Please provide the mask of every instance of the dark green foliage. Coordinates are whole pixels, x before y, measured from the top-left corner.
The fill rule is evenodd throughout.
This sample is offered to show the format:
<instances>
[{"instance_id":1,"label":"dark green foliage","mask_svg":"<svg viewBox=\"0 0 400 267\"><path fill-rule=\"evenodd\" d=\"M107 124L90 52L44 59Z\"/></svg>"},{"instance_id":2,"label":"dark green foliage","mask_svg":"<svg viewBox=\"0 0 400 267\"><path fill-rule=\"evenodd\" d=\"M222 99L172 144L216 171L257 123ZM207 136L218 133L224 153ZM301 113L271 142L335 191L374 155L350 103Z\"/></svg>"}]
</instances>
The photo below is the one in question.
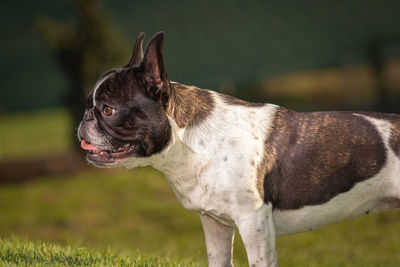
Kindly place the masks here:
<instances>
[{"instance_id":1,"label":"dark green foliage","mask_svg":"<svg viewBox=\"0 0 400 267\"><path fill-rule=\"evenodd\" d=\"M110 49L128 54L122 60L107 66L94 66L93 71L100 73L87 83L92 86L98 75L109 67L126 64L131 52L130 46L141 31L146 31L147 39L156 31L165 30L167 34L164 52L169 77L173 80L215 90L227 84L236 87L238 94L252 99L248 88L262 79L299 70L304 70L335 66L344 66L356 62L363 62L367 64L372 60L374 47L378 48L384 64L394 57L399 56L400 17L398 13L400 1L396 0L378 1L320 1L316 0L292 1L183 1L173 0L171 1L105 1L105 9L109 12L110 16L101 16L107 22L112 17L129 43L127 50L113 44ZM0 98L2 102L0 108L8 111L60 105L60 99L67 90L67 81L54 64L51 56L38 37L32 26L32 20L41 14L64 21L72 28L79 24L76 9L72 9L70 0L32 2L33 1L3 1L0 5L0 23L5 26L2 35L4 41L0 45L0 56L3 65L2 72L3 76L0 80ZM105 31L104 22L90 27L96 35L96 26ZM115 42L115 35L109 33L107 42ZM65 34L65 39L70 38L69 32L59 28L60 33ZM302 108L311 104L307 103L301 103ZM300 102L292 97L291 102ZM101 42L95 45L102 48ZM108 58L104 54L101 60ZM106 13L100 10L100 15Z\"/></svg>"}]
</instances>

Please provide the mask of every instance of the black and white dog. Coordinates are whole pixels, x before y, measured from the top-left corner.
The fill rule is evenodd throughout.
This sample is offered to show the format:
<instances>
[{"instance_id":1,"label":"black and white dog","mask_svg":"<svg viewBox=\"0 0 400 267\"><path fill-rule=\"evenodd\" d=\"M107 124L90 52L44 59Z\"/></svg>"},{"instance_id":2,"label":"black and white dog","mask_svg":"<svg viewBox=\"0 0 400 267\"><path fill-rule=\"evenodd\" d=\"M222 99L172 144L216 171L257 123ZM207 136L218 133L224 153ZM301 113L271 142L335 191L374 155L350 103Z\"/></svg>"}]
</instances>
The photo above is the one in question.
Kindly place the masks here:
<instances>
[{"instance_id":1,"label":"black and white dog","mask_svg":"<svg viewBox=\"0 0 400 267\"><path fill-rule=\"evenodd\" d=\"M177 198L185 208L199 212L204 230L210 266L231 266L234 228L238 227L246 248L250 266L277 266L275 237L319 228L329 224L358 216L366 213L400 207L400 115L365 112L323 112L299 113L275 105L250 103L222 94L170 81L164 67L162 49L165 34L159 31L150 41L143 56L142 47L144 33L140 34L134 48L133 55L128 65L110 70L100 77L88 99L88 105L78 131L82 149L87 150L87 160L98 167L113 167L122 166L128 168L150 165L164 173Z\"/></svg>"}]
</instances>

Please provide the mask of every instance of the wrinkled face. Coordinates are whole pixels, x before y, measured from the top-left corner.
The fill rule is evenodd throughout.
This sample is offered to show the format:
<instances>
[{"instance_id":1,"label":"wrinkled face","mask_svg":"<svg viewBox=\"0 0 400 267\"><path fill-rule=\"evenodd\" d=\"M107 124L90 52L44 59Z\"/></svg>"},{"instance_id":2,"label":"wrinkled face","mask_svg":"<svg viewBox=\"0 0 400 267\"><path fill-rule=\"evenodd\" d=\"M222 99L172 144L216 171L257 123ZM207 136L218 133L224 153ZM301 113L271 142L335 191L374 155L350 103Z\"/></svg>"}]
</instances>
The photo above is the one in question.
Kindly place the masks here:
<instances>
[{"instance_id":1,"label":"wrinkled face","mask_svg":"<svg viewBox=\"0 0 400 267\"><path fill-rule=\"evenodd\" d=\"M99 166L111 166L120 165L126 160L139 157L148 157L159 152L168 145L171 135L171 128L164 110L166 94L169 82L159 78L167 76L160 74L160 67L152 68L159 62L151 62L150 52L146 51L147 57L134 65L130 63L126 66L112 70L100 77L87 101L87 107L78 131L78 136L81 142L81 147L87 151L87 159L92 163ZM159 55L153 58L160 59ZM148 51L151 44L153 39L148 46ZM153 68L158 72L154 74Z\"/></svg>"}]
</instances>

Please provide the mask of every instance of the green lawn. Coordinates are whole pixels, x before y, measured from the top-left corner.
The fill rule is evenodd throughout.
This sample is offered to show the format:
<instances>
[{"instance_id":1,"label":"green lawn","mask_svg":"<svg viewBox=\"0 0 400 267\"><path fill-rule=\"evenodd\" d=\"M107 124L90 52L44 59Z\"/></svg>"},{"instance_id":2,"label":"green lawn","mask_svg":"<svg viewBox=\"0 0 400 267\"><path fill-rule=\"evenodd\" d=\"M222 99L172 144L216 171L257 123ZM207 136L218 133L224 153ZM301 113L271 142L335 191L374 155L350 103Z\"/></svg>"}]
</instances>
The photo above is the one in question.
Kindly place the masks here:
<instances>
[{"instance_id":1,"label":"green lawn","mask_svg":"<svg viewBox=\"0 0 400 267\"><path fill-rule=\"evenodd\" d=\"M199 218L196 213L185 210L177 201L161 173L149 168L143 168L132 170L100 170L94 169L77 175L49 176L24 184L8 185L0 185L0 237L9 239L15 236L23 239L49 241L65 246L90 247L100 251L109 248L123 256L136 257L138 250L145 255L155 255L164 258L194 259L195 262L206 262L205 245ZM392 211L367 216L351 221L337 224L318 231L277 238L280 266L400 266L400 211ZM8 142L3 143L6 147L3 154L19 157L51 152L53 148L58 152L68 150L68 126L68 117L64 112L44 113L42 120L39 115L27 116L19 116L20 124L10 122L6 117L0 118L2 134L9 137ZM246 266L246 257L241 240L236 236L234 256L237 266ZM29 125L35 117L39 125L32 124L35 142L31 148L26 138L21 139L17 136L23 136L21 124ZM46 126L58 124L60 128L54 129ZM20 153L13 151L14 147L21 149ZM53 138L50 145L49 135ZM30 152L23 152L26 147Z\"/></svg>"},{"instance_id":2,"label":"green lawn","mask_svg":"<svg viewBox=\"0 0 400 267\"><path fill-rule=\"evenodd\" d=\"M96 171L84 173L75 176L53 177L48 177L27 184L6 186L0 187L0 208L1 212L0 229L0 236L16 235L32 239L47 240L68 244L83 244L98 248L111 247L116 249L129 251L138 249L150 253L155 251L164 255L173 254L183 256L201 257L205 254L203 249L204 245L200 222L197 214L186 210L180 206L160 173L148 168L129 171Z\"/></svg>"},{"instance_id":3,"label":"green lawn","mask_svg":"<svg viewBox=\"0 0 400 267\"><path fill-rule=\"evenodd\" d=\"M84 267L89 266L144 266L178 266L205 266L204 262L200 261L185 260L144 256L137 251L130 256L122 256L110 249L99 251L77 246L62 246L46 242L37 242L23 241L17 238L5 239L0 239L0 266L46 266L52 267L61 266L80 266Z\"/></svg>"}]
</instances>

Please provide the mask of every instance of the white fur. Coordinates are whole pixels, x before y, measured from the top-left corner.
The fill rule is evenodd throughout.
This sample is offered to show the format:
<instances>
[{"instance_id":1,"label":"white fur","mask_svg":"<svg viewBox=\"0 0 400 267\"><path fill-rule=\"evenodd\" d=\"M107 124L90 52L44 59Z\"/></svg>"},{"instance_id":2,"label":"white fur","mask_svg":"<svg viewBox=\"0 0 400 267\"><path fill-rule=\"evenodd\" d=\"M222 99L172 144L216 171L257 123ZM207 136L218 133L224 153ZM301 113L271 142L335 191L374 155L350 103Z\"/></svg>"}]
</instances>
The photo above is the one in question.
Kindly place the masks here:
<instances>
[{"instance_id":1,"label":"white fur","mask_svg":"<svg viewBox=\"0 0 400 267\"><path fill-rule=\"evenodd\" d=\"M389 145L390 131L390 122L356 114L353 116L362 116L374 125L381 135L387 150L386 164L376 176L356 185L349 191L338 195L322 205L308 206L296 210L274 211L271 204L265 204L256 187L257 167L263 158L265 138L271 130L277 106L268 104L260 107L251 107L227 104L219 94L212 93L216 106L204 121L192 128L180 129L173 120L169 118L172 129L172 138L170 144L163 151L148 158L130 158L113 164L129 168L150 165L163 172L177 197L185 208L197 211L201 214L206 238L210 266L221 266L221 263L231 264L231 249L233 234L233 228L238 227L247 250L250 265L259 266L275 266L277 261L275 249L275 235L282 235L315 229L331 223L358 216L366 212L384 209L392 206L391 199L400 199L400 160L391 149Z\"/></svg>"},{"instance_id":2,"label":"white fur","mask_svg":"<svg viewBox=\"0 0 400 267\"><path fill-rule=\"evenodd\" d=\"M235 231L234 227L230 227L222 224L217 221L209 216L204 214L200 216L204 231L206 244L207 249L208 253L209 266L233 266L232 259L233 247L234 231Z\"/></svg>"},{"instance_id":3,"label":"white fur","mask_svg":"<svg viewBox=\"0 0 400 267\"><path fill-rule=\"evenodd\" d=\"M179 129L174 121L169 117L173 134L172 140L168 147L160 153L147 158L132 158L119 164L129 168L150 165L162 171L178 198L186 208L208 214L228 225L233 225L243 209L255 210L261 207L264 203L257 190L256 183L257 169L251 165L252 159L256 167L261 162L263 155L264 139L271 126L277 106L273 105L266 105L262 107L227 106L217 93L213 93L215 104L215 110L201 124L194 128L186 129ZM249 136L249 132L254 134Z\"/></svg>"}]
</instances>

